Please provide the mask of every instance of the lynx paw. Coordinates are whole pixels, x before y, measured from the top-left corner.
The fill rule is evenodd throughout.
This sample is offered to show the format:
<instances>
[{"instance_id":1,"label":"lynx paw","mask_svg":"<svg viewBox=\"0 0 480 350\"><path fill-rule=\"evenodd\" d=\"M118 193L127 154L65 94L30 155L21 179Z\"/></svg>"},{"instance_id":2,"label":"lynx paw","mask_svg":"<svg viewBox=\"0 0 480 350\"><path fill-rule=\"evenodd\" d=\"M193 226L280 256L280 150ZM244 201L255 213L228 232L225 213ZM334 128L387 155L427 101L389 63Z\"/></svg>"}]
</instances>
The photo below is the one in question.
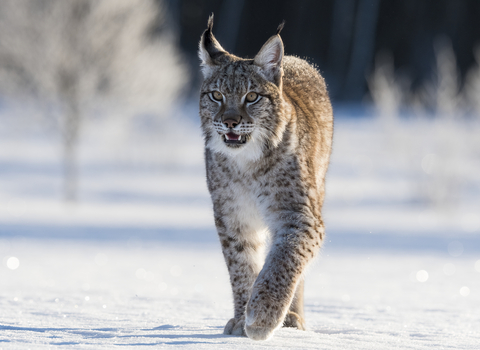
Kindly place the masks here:
<instances>
[{"instance_id":1,"label":"lynx paw","mask_svg":"<svg viewBox=\"0 0 480 350\"><path fill-rule=\"evenodd\" d=\"M304 319L297 314L297 313L290 311L289 311L286 316L284 321L283 326L284 327L296 328L300 330L306 330L305 323Z\"/></svg>"},{"instance_id":2,"label":"lynx paw","mask_svg":"<svg viewBox=\"0 0 480 350\"><path fill-rule=\"evenodd\" d=\"M272 337L275 330L281 326L281 316L279 316L278 311L280 311L278 306L269 304L250 302L251 303L247 306L245 326L246 335L251 339L256 340L266 340ZM256 307L251 304L257 304Z\"/></svg>"},{"instance_id":3,"label":"lynx paw","mask_svg":"<svg viewBox=\"0 0 480 350\"><path fill-rule=\"evenodd\" d=\"M223 334L228 335L246 336L245 329L245 318L243 315L240 319L236 319L234 318L230 319L224 329L224 330Z\"/></svg>"},{"instance_id":4,"label":"lynx paw","mask_svg":"<svg viewBox=\"0 0 480 350\"><path fill-rule=\"evenodd\" d=\"M250 339L259 341L260 340L267 340L271 338L274 332L275 328L262 326L251 325L247 325L246 328L246 333L247 335Z\"/></svg>"}]
</instances>

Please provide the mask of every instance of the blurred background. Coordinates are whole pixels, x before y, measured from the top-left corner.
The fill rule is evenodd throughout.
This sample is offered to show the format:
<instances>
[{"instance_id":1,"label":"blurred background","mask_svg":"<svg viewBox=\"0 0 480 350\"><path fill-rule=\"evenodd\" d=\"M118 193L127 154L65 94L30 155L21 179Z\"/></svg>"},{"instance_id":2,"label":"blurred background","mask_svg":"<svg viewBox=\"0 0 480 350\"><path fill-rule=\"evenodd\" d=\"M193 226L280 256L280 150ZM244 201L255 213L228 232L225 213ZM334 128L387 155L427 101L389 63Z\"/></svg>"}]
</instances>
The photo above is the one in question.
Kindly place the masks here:
<instances>
[{"instance_id":1,"label":"blurred background","mask_svg":"<svg viewBox=\"0 0 480 350\"><path fill-rule=\"evenodd\" d=\"M197 100L201 79L196 51L209 14L215 13L214 33L225 49L243 57L253 57L282 21L287 20L282 35L286 53L308 59L325 76L336 117L332 161L327 180L327 196L324 213L331 246L377 245L394 249L405 246L446 251L453 243L454 254L480 249L480 27L478 23L480 4L477 0L323 0L276 1L248 0L1 0L0 5L0 237L101 238L131 239L133 243L146 239L216 241L210 201L205 183L202 140L199 126Z\"/></svg>"}]
</instances>

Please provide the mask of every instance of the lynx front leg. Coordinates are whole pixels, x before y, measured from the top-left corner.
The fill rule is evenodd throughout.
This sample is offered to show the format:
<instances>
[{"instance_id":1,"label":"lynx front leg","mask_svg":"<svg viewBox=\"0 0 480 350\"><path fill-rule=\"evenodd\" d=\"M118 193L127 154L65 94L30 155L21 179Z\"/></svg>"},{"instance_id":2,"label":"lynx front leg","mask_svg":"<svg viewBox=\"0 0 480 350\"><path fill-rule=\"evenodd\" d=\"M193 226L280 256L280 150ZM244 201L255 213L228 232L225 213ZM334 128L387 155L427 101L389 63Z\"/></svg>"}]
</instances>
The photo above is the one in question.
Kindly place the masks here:
<instances>
[{"instance_id":1,"label":"lynx front leg","mask_svg":"<svg viewBox=\"0 0 480 350\"><path fill-rule=\"evenodd\" d=\"M234 316L227 324L224 330L224 334L238 335L245 336L245 308L250 296L252 287L262 266L263 248L263 243L261 235L251 227L243 225L234 225L237 227L228 227L224 224L222 219L217 219L216 222L223 253L230 277L234 301Z\"/></svg>"},{"instance_id":2,"label":"lynx front leg","mask_svg":"<svg viewBox=\"0 0 480 350\"><path fill-rule=\"evenodd\" d=\"M276 239L267 258L266 262L255 283L246 310L246 332L249 337L255 340L264 340L271 337L275 329L280 328L284 321L293 321L295 327L304 328L303 316L294 311L303 312L303 307L293 302L294 296L298 287L302 289L301 283L305 268L319 249L323 234L323 225L306 225L302 229L295 225L286 225Z\"/></svg>"}]
</instances>

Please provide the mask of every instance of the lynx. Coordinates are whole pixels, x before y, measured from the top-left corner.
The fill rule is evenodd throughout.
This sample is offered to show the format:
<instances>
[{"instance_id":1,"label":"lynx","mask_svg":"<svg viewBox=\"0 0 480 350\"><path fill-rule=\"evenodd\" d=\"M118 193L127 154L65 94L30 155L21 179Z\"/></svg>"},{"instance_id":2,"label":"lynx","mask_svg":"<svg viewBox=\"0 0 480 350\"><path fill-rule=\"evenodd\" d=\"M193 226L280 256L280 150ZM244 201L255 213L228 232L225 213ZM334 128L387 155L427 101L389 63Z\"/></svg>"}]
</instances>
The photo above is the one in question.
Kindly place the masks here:
<instances>
[{"instance_id":1,"label":"lynx","mask_svg":"<svg viewBox=\"0 0 480 350\"><path fill-rule=\"evenodd\" d=\"M204 78L200 94L200 115L205 144L205 158L208 188L212 198L215 223L230 278L234 302L234 317L225 325L224 334L245 335L254 340L270 339L276 329L282 326L305 330L303 303L304 275L307 266L318 252L325 234L321 211L324 198L324 184L331 151L333 124L332 109L324 81L316 69L302 59L285 55L280 34L284 23L277 28L277 33L268 40L253 59L243 59L225 51L212 33L213 14L199 42L199 55Z\"/></svg>"}]
</instances>

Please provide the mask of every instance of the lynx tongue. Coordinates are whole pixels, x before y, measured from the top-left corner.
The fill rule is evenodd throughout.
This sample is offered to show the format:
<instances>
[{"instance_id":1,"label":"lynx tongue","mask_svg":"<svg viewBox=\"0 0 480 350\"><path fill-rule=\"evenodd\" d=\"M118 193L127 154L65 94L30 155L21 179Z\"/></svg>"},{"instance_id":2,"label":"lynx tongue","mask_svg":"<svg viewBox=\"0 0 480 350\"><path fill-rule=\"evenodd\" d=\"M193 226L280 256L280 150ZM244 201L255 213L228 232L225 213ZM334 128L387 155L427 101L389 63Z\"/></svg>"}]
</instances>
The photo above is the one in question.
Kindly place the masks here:
<instances>
[{"instance_id":1,"label":"lynx tongue","mask_svg":"<svg viewBox=\"0 0 480 350\"><path fill-rule=\"evenodd\" d=\"M239 141L241 137L241 136L236 134L232 132L228 132L230 133L225 134L226 139L228 140Z\"/></svg>"}]
</instances>

